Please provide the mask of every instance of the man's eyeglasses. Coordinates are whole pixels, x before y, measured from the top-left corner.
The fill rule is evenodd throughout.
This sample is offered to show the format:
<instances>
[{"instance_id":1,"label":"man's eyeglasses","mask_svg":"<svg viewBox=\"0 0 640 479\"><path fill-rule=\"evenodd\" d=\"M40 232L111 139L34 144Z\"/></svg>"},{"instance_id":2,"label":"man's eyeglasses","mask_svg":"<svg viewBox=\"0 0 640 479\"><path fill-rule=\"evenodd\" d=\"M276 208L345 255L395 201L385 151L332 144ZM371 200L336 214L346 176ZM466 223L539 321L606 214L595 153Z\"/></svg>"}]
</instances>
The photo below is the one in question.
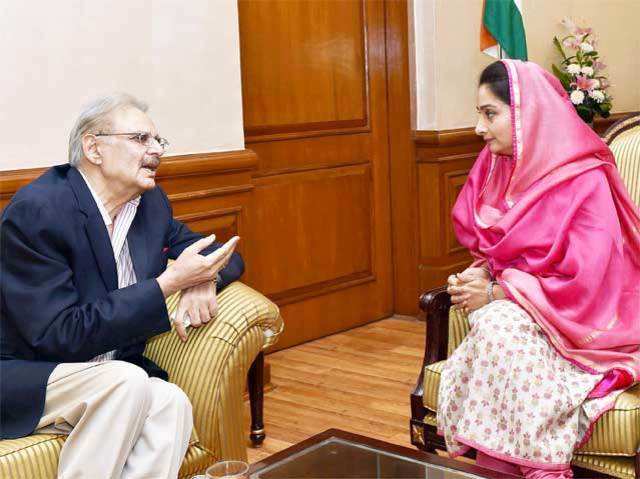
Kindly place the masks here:
<instances>
[{"instance_id":1,"label":"man's eyeglasses","mask_svg":"<svg viewBox=\"0 0 640 479\"><path fill-rule=\"evenodd\" d=\"M131 132L129 133L97 133L93 136L128 136L130 140L133 140L143 145L148 147L152 146L152 141L156 141L164 150L169 146L169 142L166 139L159 136L158 135L154 136L147 132Z\"/></svg>"}]
</instances>

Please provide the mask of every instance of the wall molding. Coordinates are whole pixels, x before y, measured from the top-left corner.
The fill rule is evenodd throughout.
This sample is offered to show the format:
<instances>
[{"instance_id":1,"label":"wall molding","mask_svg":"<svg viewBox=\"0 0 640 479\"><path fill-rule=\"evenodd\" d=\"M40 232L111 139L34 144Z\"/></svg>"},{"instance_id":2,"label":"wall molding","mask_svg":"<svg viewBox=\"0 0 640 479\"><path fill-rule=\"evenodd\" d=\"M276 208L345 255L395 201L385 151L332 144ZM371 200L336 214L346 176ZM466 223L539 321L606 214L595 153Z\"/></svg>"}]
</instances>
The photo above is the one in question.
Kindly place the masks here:
<instances>
[{"instance_id":1,"label":"wall molding","mask_svg":"<svg viewBox=\"0 0 640 479\"><path fill-rule=\"evenodd\" d=\"M419 146L443 147L452 146L459 146L473 144L483 144L483 140L479 136L475 134L475 129L472 125L471 127L442 130L414 130L413 135L414 143ZM627 117L639 113L630 111L628 112L619 112L613 113L607 118L601 118L599 117L594 120L594 129L597 133L601 134L608 128L616 122Z\"/></svg>"},{"instance_id":2,"label":"wall molding","mask_svg":"<svg viewBox=\"0 0 640 479\"><path fill-rule=\"evenodd\" d=\"M158 178L189 176L207 174L220 174L253 170L257 165L257 155L250 149L217 152L197 153L181 155L174 155L164 158L158 172Z\"/></svg>"},{"instance_id":3,"label":"wall molding","mask_svg":"<svg viewBox=\"0 0 640 479\"><path fill-rule=\"evenodd\" d=\"M219 152L210 152L168 156L163 159L157 174L157 179L179 178L183 177L247 172L257 168L257 155L249 149ZM22 187L43 174L49 167L0 171L0 193L1 207ZM244 185L214 188L209 191L170 195L177 200L194 198L199 194L203 196L216 196L249 191L253 185Z\"/></svg>"},{"instance_id":4,"label":"wall molding","mask_svg":"<svg viewBox=\"0 0 640 479\"><path fill-rule=\"evenodd\" d=\"M331 292L339 291L359 285L375 281L376 277L371 271L363 271L353 273L346 276L332 279L324 282L311 284L301 287L275 293L267 294L269 298L280 306L298 302L303 300L325 295Z\"/></svg>"},{"instance_id":5,"label":"wall molding","mask_svg":"<svg viewBox=\"0 0 640 479\"><path fill-rule=\"evenodd\" d=\"M466 128L444 130L416 130L413 134L413 138L416 145L437 147L450 146L458 146L472 144L483 144L482 138L475 134L474 127L468 127Z\"/></svg>"}]
</instances>

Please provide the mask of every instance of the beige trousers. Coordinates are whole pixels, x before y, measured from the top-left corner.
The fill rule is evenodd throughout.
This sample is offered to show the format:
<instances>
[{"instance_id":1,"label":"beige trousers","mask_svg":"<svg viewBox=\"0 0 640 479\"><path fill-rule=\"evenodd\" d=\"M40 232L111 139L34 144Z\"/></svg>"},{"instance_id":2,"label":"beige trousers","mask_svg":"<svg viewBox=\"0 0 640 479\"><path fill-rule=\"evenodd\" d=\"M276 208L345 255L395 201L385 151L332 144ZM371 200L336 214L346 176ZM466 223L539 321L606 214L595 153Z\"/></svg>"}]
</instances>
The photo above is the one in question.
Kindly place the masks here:
<instances>
[{"instance_id":1,"label":"beige trousers","mask_svg":"<svg viewBox=\"0 0 640 479\"><path fill-rule=\"evenodd\" d=\"M49 378L44 412L35 433L49 433L68 434L59 458L58 478L67 479L85 478L90 479L175 479L188 446L192 430L192 409L188 398L178 386L155 378L149 378L145 371L134 365L121 361L111 360L99 363L67 363L58 365Z\"/></svg>"}]
</instances>

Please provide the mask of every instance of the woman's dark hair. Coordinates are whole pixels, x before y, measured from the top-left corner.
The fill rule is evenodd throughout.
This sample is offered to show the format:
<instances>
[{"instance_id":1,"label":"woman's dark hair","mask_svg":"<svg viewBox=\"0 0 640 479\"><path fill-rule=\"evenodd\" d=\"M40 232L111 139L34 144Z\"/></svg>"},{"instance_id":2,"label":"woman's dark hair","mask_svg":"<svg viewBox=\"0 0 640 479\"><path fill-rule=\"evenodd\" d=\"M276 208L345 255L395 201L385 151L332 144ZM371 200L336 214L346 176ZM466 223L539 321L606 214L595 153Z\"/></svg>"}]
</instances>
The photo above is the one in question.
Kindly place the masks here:
<instances>
[{"instance_id":1,"label":"woman's dark hair","mask_svg":"<svg viewBox=\"0 0 640 479\"><path fill-rule=\"evenodd\" d=\"M485 68L480 75L479 86L486 84L493 94L506 104L510 105L510 93L508 72L505 65L500 61L496 61Z\"/></svg>"}]
</instances>

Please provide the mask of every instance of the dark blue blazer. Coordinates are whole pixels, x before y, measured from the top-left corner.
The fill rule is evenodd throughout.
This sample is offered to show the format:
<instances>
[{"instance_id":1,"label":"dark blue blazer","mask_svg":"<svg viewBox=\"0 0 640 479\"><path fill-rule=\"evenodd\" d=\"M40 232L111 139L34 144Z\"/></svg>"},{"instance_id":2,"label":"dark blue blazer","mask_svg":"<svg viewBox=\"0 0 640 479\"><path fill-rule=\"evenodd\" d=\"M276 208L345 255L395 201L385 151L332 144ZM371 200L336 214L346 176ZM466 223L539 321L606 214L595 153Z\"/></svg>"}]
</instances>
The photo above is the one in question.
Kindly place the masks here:
<instances>
[{"instance_id":1,"label":"dark blue blazer","mask_svg":"<svg viewBox=\"0 0 640 479\"><path fill-rule=\"evenodd\" d=\"M167 379L167 373L142 356L146 339L170 329L165 300L156 279L166 267L168 258L176 259L188 245L201 238L173 217L171 207L165 193L158 187L144 193L127 237L137 281L134 285L118 290L116 265L108 232L93 197L78 171L67 164L51 168L36 180L18 191L3 212L0 224L0 438L23 437L33 432L42 415L48 378L56 364L87 361L100 354L117 349L116 358L140 365L149 375ZM235 253L220 275L219 289L240 277L244 270L243 260ZM202 254L215 250L221 243L215 243Z\"/></svg>"}]
</instances>

